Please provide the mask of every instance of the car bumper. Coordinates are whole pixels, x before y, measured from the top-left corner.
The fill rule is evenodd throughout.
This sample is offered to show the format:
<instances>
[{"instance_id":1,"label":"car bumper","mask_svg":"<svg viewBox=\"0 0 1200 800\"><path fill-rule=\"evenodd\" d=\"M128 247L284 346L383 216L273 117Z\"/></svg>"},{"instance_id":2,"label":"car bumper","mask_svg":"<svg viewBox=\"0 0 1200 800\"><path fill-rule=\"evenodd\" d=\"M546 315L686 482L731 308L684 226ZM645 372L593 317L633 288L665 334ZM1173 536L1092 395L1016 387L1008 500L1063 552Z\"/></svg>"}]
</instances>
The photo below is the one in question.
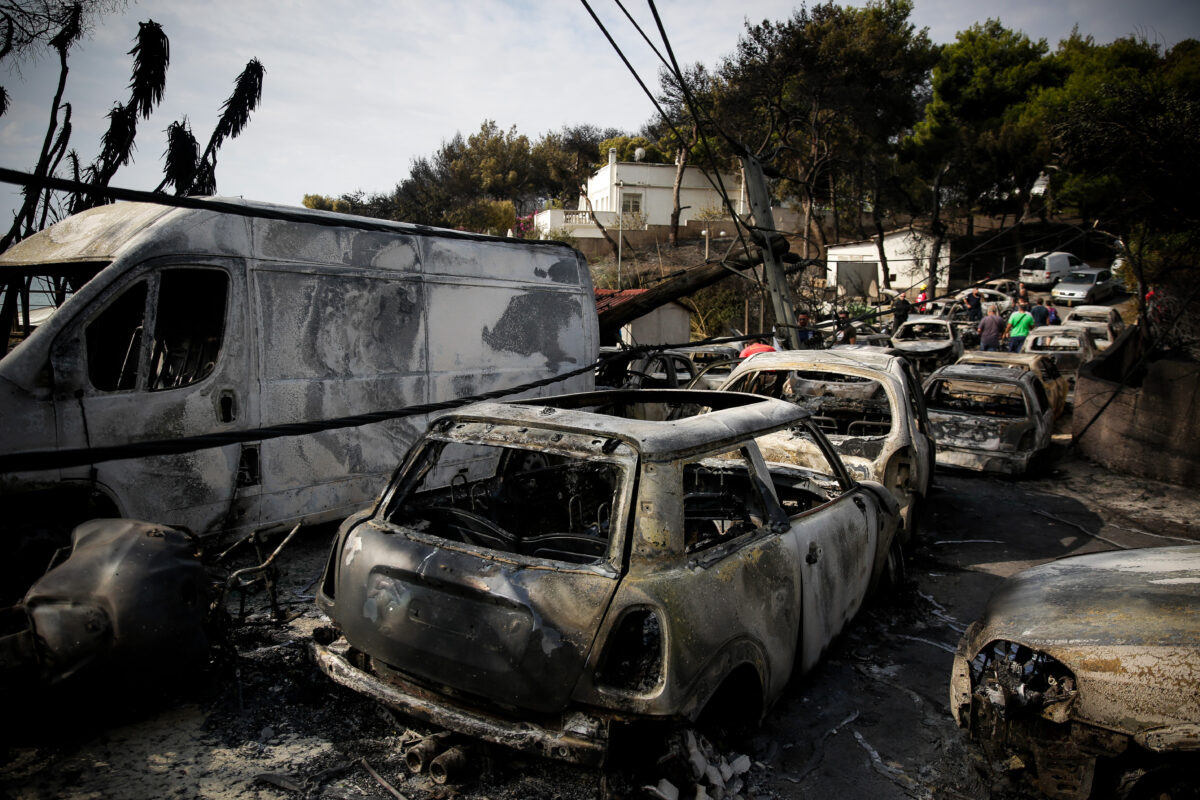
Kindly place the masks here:
<instances>
[{"instance_id":1,"label":"car bumper","mask_svg":"<svg viewBox=\"0 0 1200 800\"><path fill-rule=\"evenodd\" d=\"M939 442L936 454L936 462L938 466L1014 475L1022 474L1026 471L1034 453L1027 452L1000 453L993 451L987 451L952 447Z\"/></svg>"},{"instance_id":2,"label":"car bumper","mask_svg":"<svg viewBox=\"0 0 1200 800\"><path fill-rule=\"evenodd\" d=\"M384 679L369 669L367 656L352 649L343 637L329 644L310 642L310 652L318 668L334 681L413 718L472 737L558 760L590 766L602 765L607 753L611 718L602 714L568 710L551 720L544 717L539 722L505 717L460 699L448 696L394 675Z\"/></svg>"}]
</instances>

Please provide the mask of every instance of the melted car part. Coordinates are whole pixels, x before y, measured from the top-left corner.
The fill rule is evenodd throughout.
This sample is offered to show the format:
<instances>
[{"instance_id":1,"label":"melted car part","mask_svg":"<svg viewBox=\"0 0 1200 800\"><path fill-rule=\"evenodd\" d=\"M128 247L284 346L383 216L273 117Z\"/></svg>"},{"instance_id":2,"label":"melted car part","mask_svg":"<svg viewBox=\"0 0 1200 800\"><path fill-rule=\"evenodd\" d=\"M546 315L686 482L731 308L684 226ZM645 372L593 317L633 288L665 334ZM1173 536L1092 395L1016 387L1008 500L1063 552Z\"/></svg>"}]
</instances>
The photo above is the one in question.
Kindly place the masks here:
<instances>
[{"instance_id":1,"label":"melted car part","mask_svg":"<svg viewBox=\"0 0 1200 800\"><path fill-rule=\"evenodd\" d=\"M100 668L133 672L206 663L208 643L203 624L207 609L205 576L191 537L177 529L131 520L99 519L76 527L70 556L34 583L21 603L5 615L10 624L0 641L0 677L7 681L34 675L42 684L55 684L85 669ZM13 620L23 620L23 628L14 631Z\"/></svg>"}]
</instances>

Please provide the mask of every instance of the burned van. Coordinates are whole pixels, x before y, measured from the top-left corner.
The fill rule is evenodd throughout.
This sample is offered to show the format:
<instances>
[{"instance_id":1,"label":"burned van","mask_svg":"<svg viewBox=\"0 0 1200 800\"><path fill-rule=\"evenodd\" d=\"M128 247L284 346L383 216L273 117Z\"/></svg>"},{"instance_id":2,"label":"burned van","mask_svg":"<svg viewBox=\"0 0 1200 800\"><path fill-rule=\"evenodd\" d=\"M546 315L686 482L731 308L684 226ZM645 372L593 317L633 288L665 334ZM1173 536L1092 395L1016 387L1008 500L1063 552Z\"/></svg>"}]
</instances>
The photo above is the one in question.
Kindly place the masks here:
<instances>
[{"instance_id":1,"label":"burned van","mask_svg":"<svg viewBox=\"0 0 1200 800\"><path fill-rule=\"evenodd\" d=\"M79 521L103 515L145 519L198 533L276 528L343 517L372 500L427 420L416 418L210 447L180 454L156 456L147 442L226 433L244 434L283 424L322 421L467 396L559 375L591 364L599 347L596 316L588 267L579 252L560 243L528 242L226 199L219 210L195 210L140 203L109 204L71 217L0 254L0 286L6 287L5 309L30 306L30 287L43 287L42 304L57 308L0 362L0 449L8 467L0 475L0 524L6 557L50 528L66 532ZM119 459L69 465L47 457L55 452L127 447ZM550 385L545 392L588 390L593 382L590 372Z\"/></svg>"}]
</instances>

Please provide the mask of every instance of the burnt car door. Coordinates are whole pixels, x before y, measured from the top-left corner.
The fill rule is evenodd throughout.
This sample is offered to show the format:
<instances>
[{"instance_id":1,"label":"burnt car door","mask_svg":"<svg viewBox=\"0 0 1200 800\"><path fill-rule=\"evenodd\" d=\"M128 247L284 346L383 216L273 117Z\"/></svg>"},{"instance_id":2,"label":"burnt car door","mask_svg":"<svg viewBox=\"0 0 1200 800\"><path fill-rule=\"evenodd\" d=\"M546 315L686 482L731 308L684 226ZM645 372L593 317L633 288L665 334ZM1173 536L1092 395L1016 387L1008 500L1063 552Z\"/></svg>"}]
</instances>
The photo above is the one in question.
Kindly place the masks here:
<instances>
[{"instance_id":1,"label":"burnt car door","mask_svg":"<svg viewBox=\"0 0 1200 800\"><path fill-rule=\"evenodd\" d=\"M246 326L244 261L223 259L201 264L154 261L135 269L128 278L115 284L56 339L50 355L55 377L55 409L60 447L108 447L203 434L219 434L257 427L257 397L250 384L252 350ZM102 487L120 500L120 514L135 518L147 518L195 531L252 527L259 519L256 445L228 445L175 455L132 453L133 457L64 470L61 478Z\"/></svg>"},{"instance_id":2,"label":"burnt car door","mask_svg":"<svg viewBox=\"0 0 1200 800\"><path fill-rule=\"evenodd\" d=\"M785 470L772 465L771 478L776 497L788 521L789 535L799 556L797 564L801 574L801 626L795 666L800 672L809 670L850 619L856 614L879 575L895 533L897 505L885 491L873 492L851 479L827 440L813 423L807 421L793 430L793 435L809 439L825 460L822 470Z\"/></svg>"}]
</instances>

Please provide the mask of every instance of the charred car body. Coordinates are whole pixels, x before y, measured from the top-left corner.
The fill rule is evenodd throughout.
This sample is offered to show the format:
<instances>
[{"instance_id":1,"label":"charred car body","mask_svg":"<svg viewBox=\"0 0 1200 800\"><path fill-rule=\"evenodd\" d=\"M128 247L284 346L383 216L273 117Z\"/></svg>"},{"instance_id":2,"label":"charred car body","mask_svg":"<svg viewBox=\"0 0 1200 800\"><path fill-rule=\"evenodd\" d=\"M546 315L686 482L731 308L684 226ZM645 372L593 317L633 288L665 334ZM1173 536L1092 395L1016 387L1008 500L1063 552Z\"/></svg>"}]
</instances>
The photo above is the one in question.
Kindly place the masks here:
<instances>
[{"instance_id":1,"label":"charred car body","mask_svg":"<svg viewBox=\"0 0 1200 800\"><path fill-rule=\"evenodd\" d=\"M1108 348L1126 326L1117 309L1109 306L1093 305L1079 305L1066 314L1062 324L1074 327L1083 327L1092 332L1094 343L1099 352Z\"/></svg>"},{"instance_id":2,"label":"charred car body","mask_svg":"<svg viewBox=\"0 0 1200 800\"><path fill-rule=\"evenodd\" d=\"M703 713L734 712L754 724L779 695L792 672L810 668L894 562L897 507L881 485L854 483L802 408L746 394L644 391L562 396L534 402L477 404L436 421L409 454L374 508L349 518L338 532L317 599L341 633L313 641L314 659L331 678L420 719L494 742L579 763L601 763L612 726L627 722L696 720ZM793 426L804 430L826 450L828 473L765 464L754 437ZM704 402L712 412L669 423L628 419L630 403L694 404Z\"/></svg>"},{"instance_id":3,"label":"charred car body","mask_svg":"<svg viewBox=\"0 0 1200 800\"><path fill-rule=\"evenodd\" d=\"M1200 625L1194 610L1200 600L1200 547L1192 546L1098 553L1059 560L1023 572L1007 580L993 596L983 618L968 627L955 656L950 689L952 712L959 725L970 730L993 760L1023 767L1043 794L1059 800L1078 800L1120 788L1123 797L1194 797L1197 783L1196 755L1200 748Z\"/></svg>"},{"instance_id":4,"label":"charred car body","mask_svg":"<svg viewBox=\"0 0 1200 800\"><path fill-rule=\"evenodd\" d=\"M1049 447L1053 428L1053 412L1040 381L1029 372L1017 368L962 364L942 368L927 379L924 390L931 428L937 447L937 465L980 471L1021 474Z\"/></svg>"},{"instance_id":5,"label":"charred car body","mask_svg":"<svg viewBox=\"0 0 1200 800\"><path fill-rule=\"evenodd\" d=\"M863 348L816 351L786 351L760 354L742 363L719 390L745 392L786 400L812 412L812 420L830 440L845 465L856 477L876 481L888 488L901 506L906 541L915 533L922 505L928 494L934 469L934 447L919 379L905 358ZM767 461L808 465L811 459L824 457L810 439L782 431L759 437L759 445Z\"/></svg>"},{"instance_id":6,"label":"charred car body","mask_svg":"<svg viewBox=\"0 0 1200 800\"><path fill-rule=\"evenodd\" d=\"M1098 352L1091 333L1086 327L1076 327L1065 325L1035 327L1025 339L1021 352L1047 355L1053 358L1063 374L1067 376L1072 386L1075 382L1079 367L1095 358Z\"/></svg>"},{"instance_id":7,"label":"charred car body","mask_svg":"<svg viewBox=\"0 0 1200 800\"><path fill-rule=\"evenodd\" d=\"M1056 419L1064 412L1070 390L1070 384L1067 378L1062 374L1053 358L1045 354L978 351L966 354L956 363L1012 367L1029 371L1040 380Z\"/></svg>"},{"instance_id":8,"label":"charred car body","mask_svg":"<svg viewBox=\"0 0 1200 800\"><path fill-rule=\"evenodd\" d=\"M927 376L940 367L955 363L965 350L953 322L934 316L922 315L911 317L892 334L892 347L903 352L922 376Z\"/></svg>"}]
</instances>

